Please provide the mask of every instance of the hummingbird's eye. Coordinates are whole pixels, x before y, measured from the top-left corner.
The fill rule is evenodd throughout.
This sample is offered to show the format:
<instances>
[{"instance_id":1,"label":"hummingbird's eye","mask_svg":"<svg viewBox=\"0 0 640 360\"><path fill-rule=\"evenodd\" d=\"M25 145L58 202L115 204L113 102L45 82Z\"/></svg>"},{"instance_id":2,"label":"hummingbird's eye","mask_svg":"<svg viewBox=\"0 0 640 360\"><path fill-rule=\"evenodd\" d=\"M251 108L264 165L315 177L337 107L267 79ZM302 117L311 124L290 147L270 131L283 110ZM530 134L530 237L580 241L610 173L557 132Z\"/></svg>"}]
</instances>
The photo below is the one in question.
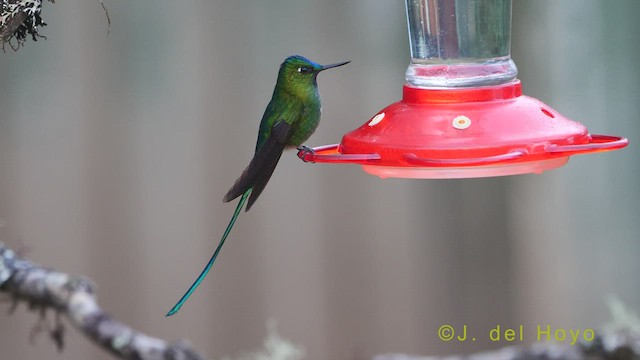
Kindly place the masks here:
<instances>
[{"instance_id":1,"label":"hummingbird's eye","mask_svg":"<svg viewBox=\"0 0 640 360\"><path fill-rule=\"evenodd\" d=\"M308 74L312 72L314 70L309 67L305 66L301 67L300 67L297 69L299 73L304 74Z\"/></svg>"}]
</instances>

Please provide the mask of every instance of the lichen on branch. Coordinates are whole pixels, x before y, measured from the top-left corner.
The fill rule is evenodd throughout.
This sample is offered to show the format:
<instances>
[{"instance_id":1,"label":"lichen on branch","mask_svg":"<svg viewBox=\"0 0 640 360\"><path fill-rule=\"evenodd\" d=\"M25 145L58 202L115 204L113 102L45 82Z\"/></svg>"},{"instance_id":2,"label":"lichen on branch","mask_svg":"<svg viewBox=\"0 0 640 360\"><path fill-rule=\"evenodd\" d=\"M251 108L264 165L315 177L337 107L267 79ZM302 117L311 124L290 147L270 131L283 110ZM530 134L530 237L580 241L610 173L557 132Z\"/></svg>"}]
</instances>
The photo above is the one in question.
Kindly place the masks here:
<instances>
[{"instance_id":1,"label":"lichen on branch","mask_svg":"<svg viewBox=\"0 0 640 360\"><path fill-rule=\"evenodd\" d=\"M3 46L8 43L14 50L25 44L29 36L36 42L39 38L46 38L39 33L40 28L47 25L42 18L42 4L44 0L0 0L0 40ZM48 0L53 3L55 0ZM17 43L13 43L14 38Z\"/></svg>"},{"instance_id":2,"label":"lichen on branch","mask_svg":"<svg viewBox=\"0 0 640 360\"><path fill-rule=\"evenodd\" d=\"M38 311L41 316L41 323L36 330L48 330L45 314L47 310L56 312L56 324L49 332L61 351L64 333L60 317L65 317L71 324L92 341L118 358L129 360L202 360L203 356L193 350L185 341L169 342L146 335L111 317L98 305L94 292L94 285L89 279L60 272L37 265L19 255L0 242L0 292L8 295L15 303L22 302L27 303L30 309Z\"/></svg>"}]
</instances>

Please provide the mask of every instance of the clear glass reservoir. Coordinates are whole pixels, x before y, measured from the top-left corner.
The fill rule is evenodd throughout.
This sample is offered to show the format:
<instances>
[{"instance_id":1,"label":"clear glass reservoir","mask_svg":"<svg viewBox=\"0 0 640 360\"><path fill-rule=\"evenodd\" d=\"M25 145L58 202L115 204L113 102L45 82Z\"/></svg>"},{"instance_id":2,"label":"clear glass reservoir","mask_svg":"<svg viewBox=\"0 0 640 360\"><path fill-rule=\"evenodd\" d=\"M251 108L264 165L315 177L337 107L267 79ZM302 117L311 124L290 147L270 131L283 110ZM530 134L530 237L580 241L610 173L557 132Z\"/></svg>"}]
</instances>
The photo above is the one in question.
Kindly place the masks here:
<instances>
[{"instance_id":1,"label":"clear glass reservoir","mask_svg":"<svg viewBox=\"0 0 640 360\"><path fill-rule=\"evenodd\" d=\"M517 75L517 68L510 56L511 10L512 0L406 0L406 8L412 61L406 72L406 79L411 86L429 88L475 87L502 84L514 80Z\"/></svg>"}]
</instances>

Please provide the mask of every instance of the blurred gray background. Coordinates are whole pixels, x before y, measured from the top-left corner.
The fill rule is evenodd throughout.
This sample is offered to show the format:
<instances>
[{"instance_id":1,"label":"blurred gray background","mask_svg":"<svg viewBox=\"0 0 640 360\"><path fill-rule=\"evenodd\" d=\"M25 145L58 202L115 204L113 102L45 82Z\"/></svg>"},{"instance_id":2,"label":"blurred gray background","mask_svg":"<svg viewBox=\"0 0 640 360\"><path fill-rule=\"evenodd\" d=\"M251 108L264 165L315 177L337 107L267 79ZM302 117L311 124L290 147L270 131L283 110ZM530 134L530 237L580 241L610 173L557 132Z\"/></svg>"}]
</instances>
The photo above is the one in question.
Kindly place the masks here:
<instances>
[{"instance_id":1,"label":"blurred gray background","mask_svg":"<svg viewBox=\"0 0 640 360\"><path fill-rule=\"evenodd\" d=\"M17 52L0 53L0 239L15 248L26 243L30 259L62 271L88 276L97 282L100 302L109 313L146 333L168 339L186 339L212 359L261 348L268 319L276 319L281 336L305 347L309 359L363 359L379 353L456 354L506 346L510 343L487 341L485 334L493 327L525 327L525 343L533 341L535 325L569 328L600 328L610 319L605 298L615 294L632 309L640 310L640 154L635 142L640 139L639 0L514 0L512 56L518 65L526 94L537 97L565 115L586 125L592 133L625 135L632 144L622 151L573 157L567 166L541 175L459 180L383 180L366 174L354 165L303 164L292 151L284 155L267 189L251 212L242 215L210 276L176 317L163 317L206 263L235 207L220 200L252 157L259 120L273 90L279 62L295 52L322 63L352 60L350 65L318 76L324 111L320 128L307 144L313 146L338 142L344 133L361 125L383 107L399 99L409 56L403 0L105 1L112 19L111 37L107 36L106 17L98 1L67 0L45 5L46 41L31 42ZM66 349L59 355L45 335L29 343L29 333L37 318L23 307L10 317L0 304L0 346L2 359L111 359L73 330L68 331ZM436 331L442 324L467 325L480 339L462 344L437 340Z\"/></svg>"}]
</instances>

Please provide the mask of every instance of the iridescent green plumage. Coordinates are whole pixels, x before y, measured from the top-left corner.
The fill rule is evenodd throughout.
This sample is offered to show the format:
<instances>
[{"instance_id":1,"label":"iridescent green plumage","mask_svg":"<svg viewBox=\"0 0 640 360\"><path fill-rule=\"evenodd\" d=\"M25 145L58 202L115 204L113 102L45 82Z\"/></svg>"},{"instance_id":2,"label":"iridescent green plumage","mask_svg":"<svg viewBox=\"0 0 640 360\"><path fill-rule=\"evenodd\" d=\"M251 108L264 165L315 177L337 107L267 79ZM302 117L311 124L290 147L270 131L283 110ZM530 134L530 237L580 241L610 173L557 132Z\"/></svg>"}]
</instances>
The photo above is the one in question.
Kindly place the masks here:
<instances>
[{"instance_id":1,"label":"iridescent green plumage","mask_svg":"<svg viewBox=\"0 0 640 360\"><path fill-rule=\"evenodd\" d=\"M298 147L314 133L320 121L321 103L316 80L317 74L323 70L347 64L346 62L322 66L301 56L296 55L288 57L281 65L272 98L266 109L261 121L254 156L249 165L224 197L224 203L242 196L227 227L214 253L204 269L188 290L173 308L168 312L167 317L175 314L200 284L211 268L242 209L246 201L246 212L250 209L263 190L270 178L283 152L287 148Z\"/></svg>"}]
</instances>

